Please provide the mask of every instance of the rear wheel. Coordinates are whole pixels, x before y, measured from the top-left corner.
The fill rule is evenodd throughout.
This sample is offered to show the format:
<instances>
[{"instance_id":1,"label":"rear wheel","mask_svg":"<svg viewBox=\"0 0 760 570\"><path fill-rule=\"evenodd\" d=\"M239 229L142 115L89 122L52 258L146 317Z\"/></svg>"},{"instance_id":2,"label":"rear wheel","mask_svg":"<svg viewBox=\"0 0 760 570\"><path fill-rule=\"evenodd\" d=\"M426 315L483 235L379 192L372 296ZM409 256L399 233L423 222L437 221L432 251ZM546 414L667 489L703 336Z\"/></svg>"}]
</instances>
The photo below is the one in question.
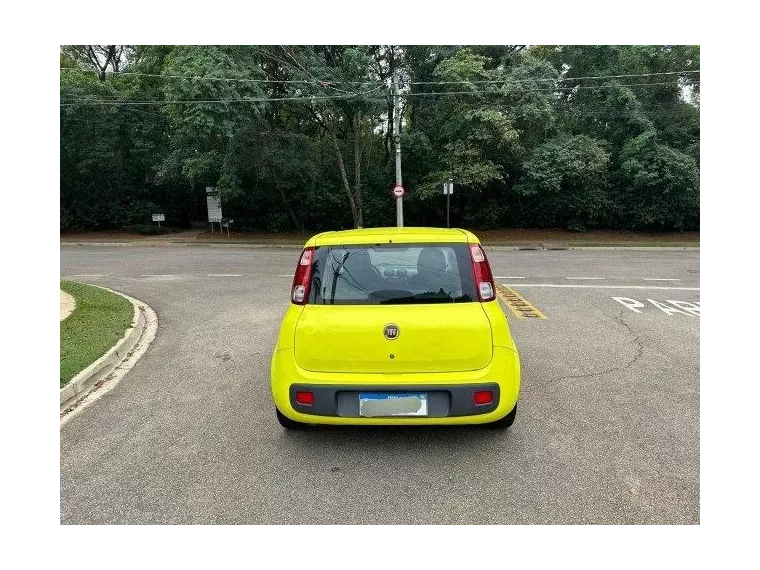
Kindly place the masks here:
<instances>
[{"instance_id":1,"label":"rear wheel","mask_svg":"<svg viewBox=\"0 0 760 570\"><path fill-rule=\"evenodd\" d=\"M305 428L305 424L292 420L284 415L276 407L276 413L277 419L281 426L287 429L296 430Z\"/></svg>"},{"instance_id":2,"label":"rear wheel","mask_svg":"<svg viewBox=\"0 0 760 570\"><path fill-rule=\"evenodd\" d=\"M516 403L515 406L511 412L499 420L484 425L487 427L498 429L504 429L509 427L513 424L516 417L517 407Z\"/></svg>"}]
</instances>

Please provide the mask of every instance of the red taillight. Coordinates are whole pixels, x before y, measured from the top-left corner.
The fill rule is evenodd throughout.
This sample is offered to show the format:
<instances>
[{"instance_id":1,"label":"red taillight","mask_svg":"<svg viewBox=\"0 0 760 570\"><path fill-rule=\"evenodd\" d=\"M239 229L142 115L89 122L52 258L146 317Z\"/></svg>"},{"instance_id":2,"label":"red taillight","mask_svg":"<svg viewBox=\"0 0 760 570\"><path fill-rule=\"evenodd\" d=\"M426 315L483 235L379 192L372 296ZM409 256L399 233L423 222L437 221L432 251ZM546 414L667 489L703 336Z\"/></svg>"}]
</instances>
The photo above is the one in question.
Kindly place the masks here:
<instances>
[{"instance_id":1,"label":"red taillight","mask_svg":"<svg viewBox=\"0 0 760 570\"><path fill-rule=\"evenodd\" d=\"M485 390L483 391L478 391L474 392L473 396L473 400L476 405L485 405L493 403L493 392L490 390Z\"/></svg>"},{"instance_id":2,"label":"red taillight","mask_svg":"<svg viewBox=\"0 0 760 570\"><path fill-rule=\"evenodd\" d=\"M309 406L313 405L314 401L314 396L313 392L307 391L297 391L295 395L295 399L298 404L303 405Z\"/></svg>"},{"instance_id":3,"label":"red taillight","mask_svg":"<svg viewBox=\"0 0 760 570\"><path fill-rule=\"evenodd\" d=\"M296 304L307 304L310 287L314 249L312 246L303 250L298 263L294 277L291 295L291 301Z\"/></svg>"},{"instance_id":4,"label":"red taillight","mask_svg":"<svg viewBox=\"0 0 760 570\"><path fill-rule=\"evenodd\" d=\"M490 266L483 250L479 245L471 245L470 250L472 262L473 274L480 301L489 301L495 299L494 285Z\"/></svg>"}]
</instances>

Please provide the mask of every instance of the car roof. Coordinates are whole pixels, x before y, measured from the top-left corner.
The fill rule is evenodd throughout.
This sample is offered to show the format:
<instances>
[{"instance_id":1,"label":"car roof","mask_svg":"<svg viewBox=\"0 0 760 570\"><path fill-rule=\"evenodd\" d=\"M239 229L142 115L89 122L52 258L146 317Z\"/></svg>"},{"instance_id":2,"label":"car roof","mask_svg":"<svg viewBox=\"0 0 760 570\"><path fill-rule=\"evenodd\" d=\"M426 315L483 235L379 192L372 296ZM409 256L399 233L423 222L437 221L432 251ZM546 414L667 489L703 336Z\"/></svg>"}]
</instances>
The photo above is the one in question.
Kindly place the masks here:
<instances>
[{"instance_id":1,"label":"car roof","mask_svg":"<svg viewBox=\"0 0 760 570\"><path fill-rule=\"evenodd\" d=\"M324 232L311 237L303 247L316 247L336 245L398 243L465 243L480 244L478 237L466 230L455 228L401 227L382 227L380 228L365 228L349 230Z\"/></svg>"}]
</instances>

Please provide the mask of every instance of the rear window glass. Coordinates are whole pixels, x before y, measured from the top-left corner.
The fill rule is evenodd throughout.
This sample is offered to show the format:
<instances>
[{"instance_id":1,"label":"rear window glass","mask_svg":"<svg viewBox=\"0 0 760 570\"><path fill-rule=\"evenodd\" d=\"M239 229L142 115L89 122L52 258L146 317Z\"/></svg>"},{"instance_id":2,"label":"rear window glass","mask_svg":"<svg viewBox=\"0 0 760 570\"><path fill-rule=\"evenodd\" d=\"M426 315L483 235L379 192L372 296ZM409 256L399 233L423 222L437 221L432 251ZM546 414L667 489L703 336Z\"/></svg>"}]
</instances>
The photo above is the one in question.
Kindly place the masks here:
<instances>
[{"instance_id":1,"label":"rear window glass","mask_svg":"<svg viewBox=\"0 0 760 570\"><path fill-rule=\"evenodd\" d=\"M309 304L354 304L358 305L444 303L472 302L478 299L473 279L468 244L444 244L404 244L341 246L322 247L315 250Z\"/></svg>"}]
</instances>

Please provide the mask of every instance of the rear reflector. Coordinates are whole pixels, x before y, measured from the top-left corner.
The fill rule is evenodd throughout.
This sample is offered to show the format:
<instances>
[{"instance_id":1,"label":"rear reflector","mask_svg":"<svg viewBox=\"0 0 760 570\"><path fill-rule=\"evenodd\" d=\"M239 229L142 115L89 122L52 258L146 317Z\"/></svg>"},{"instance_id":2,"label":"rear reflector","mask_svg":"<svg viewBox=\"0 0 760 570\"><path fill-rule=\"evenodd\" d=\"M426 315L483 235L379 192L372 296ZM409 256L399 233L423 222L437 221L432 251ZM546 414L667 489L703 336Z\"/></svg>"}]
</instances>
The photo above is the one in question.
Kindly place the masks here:
<instances>
[{"instance_id":1,"label":"rear reflector","mask_svg":"<svg viewBox=\"0 0 760 570\"><path fill-rule=\"evenodd\" d=\"M309 406L314 404L314 396L313 392L305 391L297 391L295 395L295 399L298 404Z\"/></svg>"},{"instance_id":2,"label":"rear reflector","mask_svg":"<svg viewBox=\"0 0 760 570\"><path fill-rule=\"evenodd\" d=\"M484 391L478 391L474 392L473 396L473 400L476 405L485 405L493 403L493 392L490 390L486 390Z\"/></svg>"}]
</instances>

